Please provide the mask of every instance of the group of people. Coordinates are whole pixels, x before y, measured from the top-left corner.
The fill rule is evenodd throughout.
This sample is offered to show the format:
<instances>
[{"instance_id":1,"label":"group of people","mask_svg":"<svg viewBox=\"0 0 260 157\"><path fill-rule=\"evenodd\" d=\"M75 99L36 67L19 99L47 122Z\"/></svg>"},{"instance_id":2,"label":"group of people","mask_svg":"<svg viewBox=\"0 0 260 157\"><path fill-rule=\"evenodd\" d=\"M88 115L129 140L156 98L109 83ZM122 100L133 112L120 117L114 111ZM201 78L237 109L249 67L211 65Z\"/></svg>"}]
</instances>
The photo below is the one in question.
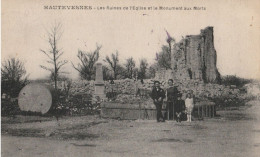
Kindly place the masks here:
<instances>
[{"instance_id":1,"label":"group of people","mask_svg":"<svg viewBox=\"0 0 260 157\"><path fill-rule=\"evenodd\" d=\"M182 95L178 90L176 86L173 86L173 80L169 78L168 83L169 87L168 87L165 92L160 86L160 82L158 81L154 81L154 86L152 90L151 97L153 100L156 107L157 113L157 122L164 122L167 116L169 120L173 120L174 119L178 122L180 122L187 119L188 122L191 122L191 114L194 106L194 102L192 93L190 91L186 96L185 102L183 99L182 101ZM164 100L165 98L166 100L166 111L164 115L162 113L162 108Z\"/></svg>"}]
</instances>

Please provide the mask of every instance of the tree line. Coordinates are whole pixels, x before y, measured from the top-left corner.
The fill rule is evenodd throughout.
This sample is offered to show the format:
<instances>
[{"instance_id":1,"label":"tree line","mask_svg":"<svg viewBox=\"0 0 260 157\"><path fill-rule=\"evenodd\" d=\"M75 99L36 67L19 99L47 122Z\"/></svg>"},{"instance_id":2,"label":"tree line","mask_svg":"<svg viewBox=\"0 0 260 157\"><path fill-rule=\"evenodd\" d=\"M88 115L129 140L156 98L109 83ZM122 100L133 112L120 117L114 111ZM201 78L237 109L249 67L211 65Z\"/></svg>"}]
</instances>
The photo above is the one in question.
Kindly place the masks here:
<instances>
[{"instance_id":1,"label":"tree line","mask_svg":"<svg viewBox=\"0 0 260 157\"><path fill-rule=\"evenodd\" d=\"M123 79L127 78L132 79L147 79L155 77L155 72L160 68L170 69L170 49L169 45L162 45L161 51L156 53L155 60L157 61L153 64L149 65L145 58L140 59L140 63L138 67L135 60L131 57L127 58L123 64L119 59L119 52L117 51L111 54L112 55L107 55L103 61L106 63L103 67L103 74L104 80L110 80ZM54 82L55 89L57 89L57 81L63 78L66 73L62 67L70 62L61 58L65 51L60 47L59 42L62 36L62 27L61 23L56 23L51 26L49 30L46 31L47 36L46 40L49 47L48 49L40 49L39 51L46 56L47 60L45 65L40 65L41 68L50 72L50 80ZM2 61L1 74L2 93L6 93L9 95L17 96L22 87L28 82L28 76L26 70L24 66L24 62L16 58L9 58L9 59ZM71 62L72 67L79 72L79 77L84 80L95 80L95 64L99 59L102 46L97 44L95 50L87 52L83 50L78 50L77 56L79 63L75 64Z\"/></svg>"},{"instance_id":2,"label":"tree line","mask_svg":"<svg viewBox=\"0 0 260 157\"><path fill-rule=\"evenodd\" d=\"M129 78L131 79L135 78L140 79L153 78L157 69L161 67L165 68L169 68L170 60L170 52L168 47L163 44L161 51L156 59L156 63L149 65L145 58L141 58L139 68L136 64L136 61L131 57L127 58L124 64L121 63L119 59L119 52L117 51L111 54L112 55L107 55L103 61L107 64L103 66L103 75L105 80L114 79L114 80L119 79ZM61 38L62 34L61 28L61 24L56 24L51 27L50 31L47 31L48 36L48 43L50 48L46 50L39 50L46 55L48 59L47 63L52 64L52 68L48 68L42 65L40 67L51 72L51 78L55 83L55 88L57 84L57 81L63 72L61 70L62 66L68 63L68 60L63 60L59 57L62 56L64 52L58 48L59 39ZM95 50L87 52L82 50L78 50L77 57L80 63L76 64L71 62L72 67L79 72L80 78L86 80L95 80L95 64L99 59L102 46L97 44Z\"/></svg>"}]
</instances>

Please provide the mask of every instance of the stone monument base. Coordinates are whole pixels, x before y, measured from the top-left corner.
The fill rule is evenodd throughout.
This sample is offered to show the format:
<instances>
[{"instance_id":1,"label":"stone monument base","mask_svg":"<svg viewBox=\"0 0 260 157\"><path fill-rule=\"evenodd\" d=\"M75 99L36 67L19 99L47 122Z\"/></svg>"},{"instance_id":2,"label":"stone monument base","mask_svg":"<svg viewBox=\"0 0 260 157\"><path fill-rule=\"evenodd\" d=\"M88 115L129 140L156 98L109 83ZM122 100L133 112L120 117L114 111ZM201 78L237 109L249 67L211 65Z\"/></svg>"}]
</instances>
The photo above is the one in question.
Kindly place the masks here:
<instances>
[{"instance_id":1,"label":"stone monument base","mask_svg":"<svg viewBox=\"0 0 260 157\"><path fill-rule=\"evenodd\" d=\"M101 99L105 99L106 97L104 92L105 88L104 84L95 84L95 91L94 96L95 98L98 97Z\"/></svg>"}]
</instances>

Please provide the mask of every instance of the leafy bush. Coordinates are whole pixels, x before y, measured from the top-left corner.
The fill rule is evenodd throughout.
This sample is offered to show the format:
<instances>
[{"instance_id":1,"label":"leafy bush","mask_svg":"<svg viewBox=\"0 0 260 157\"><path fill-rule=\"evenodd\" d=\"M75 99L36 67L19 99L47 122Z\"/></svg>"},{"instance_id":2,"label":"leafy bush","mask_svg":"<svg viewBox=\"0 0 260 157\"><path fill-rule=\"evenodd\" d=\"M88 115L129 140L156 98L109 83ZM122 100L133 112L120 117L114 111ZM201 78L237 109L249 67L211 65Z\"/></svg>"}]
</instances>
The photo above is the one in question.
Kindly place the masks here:
<instances>
[{"instance_id":1,"label":"leafy bush","mask_svg":"<svg viewBox=\"0 0 260 157\"><path fill-rule=\"evenodd\" d=\"M28 83L26 73L26 71L24 67L24 62L23 62L18 59L14 58L11 58L6 60L2 63L1 72L1 95L4 93L12 97L18 97L18 95L21 89Z\"/></svg>"},{"instance_id":2,"label":"leafy bush","mask_svg":"<svg viewBox=\"0 0 260 157\"><path fill-rule=\"evenodd\" d=\"M246 84L251 82L253 80L241 78L234 75L226 75L228 76L223 76L222 79L222 84L225 85L234 85L240 88L241 87L242 87Z\"/></svg>"},{"instance_id":3,"label":"leafy bush","mask_svg":"<svg viewBox=\"0 0 260 157\"><path fill-rule=\"evenodd\" d=\"M251 100L254 100L255 98L251 96L249 96L246 94L241 94L238 96L231 95L227 96L222 96L207 98L210 100L214 102L219 109L222 109L228 107L236 107L243 106L248 102Z\"/></svg>"},{"instance_id":4,"label":"leafy bush","mask_svg":"<svg viewBox=\"0 0 260 157\"><path fill-rule=\"evenodd\" d=\"M106 94L106 98L107 97L109 101L114 101L116 98L118 94L118 92L113 92L115 91L111 92L107 92Z\"/></svg>"},{"instance_id":5,"label":"leafy bush","mask_svg":"<svg viewBox=\"0 0 260 157\"><path fill-rule=\"evenodd\" d=\"M99 114L100 110L100 102L98 101L94 102L93 100L92 102L92 95L88 94L84 94L70 95L68 97L67 92L68 91L62 90L57 90L54 95L53 93L54 101L52 107L48 113L49 114L57 116L68 115L82 115L95 114Z\"/></svg>"},{"instance_id":6,"label":"leafy bush","mask_svg":"<svg viewBox=\"0 0 260 157\"><path fill-rule=\"evenodd\" d=\"M15 101L5 100L7 99L3 100L2 98L1 103L1 115L4 116L14 116L21 113L21 111L18 105L18 103L16 99Z\"/></svg>"}]
</instances>

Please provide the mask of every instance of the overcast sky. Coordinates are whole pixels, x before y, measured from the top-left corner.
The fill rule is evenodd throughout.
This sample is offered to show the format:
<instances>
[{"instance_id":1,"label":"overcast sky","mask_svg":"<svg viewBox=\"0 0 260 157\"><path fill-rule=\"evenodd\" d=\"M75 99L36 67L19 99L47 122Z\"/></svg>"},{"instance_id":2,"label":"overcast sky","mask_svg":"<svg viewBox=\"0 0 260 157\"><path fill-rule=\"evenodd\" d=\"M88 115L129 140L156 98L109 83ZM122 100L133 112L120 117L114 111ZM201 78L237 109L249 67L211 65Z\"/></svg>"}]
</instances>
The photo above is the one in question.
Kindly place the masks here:
<instances>
[{"instance_id":1,"label":"overcast sky","mask_svg":"<svg viewBox=\"0 0 260 157\"><path fill-rule=\"evenodd\" d=\"M193 0L181 0L176 2L166 1L144 1L141 3L137 1L115 3L115 1L111 1L104 3L100 1L74 0L70 1L66 0L55 1L41 0L25 0L21 1L9 0L2 0L2 61L9 57L17 57L26 62L25 67L31 79L47 77L49 73L39 67L40 64L45 65L47 58L38 49L48 49L45 29L48 29L54 21L59 21L62 23L63 35L58 45L65 52L62 58L77 64L79 61L76 56L79 49L86 51L90 51L95 49L96 43L102 45L100 61L102 61L106 55L113 53L118 49L120 57L120 62L124 64L126 58L132 56L137 62L142 58L146 58L149 63L153 63L156 52L160 51L161 45L166 44L166 36L165 29L178 41L184 36L188 35L199 34L201 30L208 26L214 26L215 48L217 52L217 67L222 75L235 75L248 78L260 78L260 11L260 2L257 0L247 1L249 0L223 0L215 1L211 0L207 1L203 0L199 1ZM149 11L123 10L119 11L81 10L44 10L44 5L76 5L80 5L96 7L101 6L143 6L147 7L154 6L177 6L188 7L201 6L206 8L206 10L196 11ZM64 67L64 71L69 72L71 78L78 78L78 73L72 67L70 62Z\"/></svg>"}]
</instances>

